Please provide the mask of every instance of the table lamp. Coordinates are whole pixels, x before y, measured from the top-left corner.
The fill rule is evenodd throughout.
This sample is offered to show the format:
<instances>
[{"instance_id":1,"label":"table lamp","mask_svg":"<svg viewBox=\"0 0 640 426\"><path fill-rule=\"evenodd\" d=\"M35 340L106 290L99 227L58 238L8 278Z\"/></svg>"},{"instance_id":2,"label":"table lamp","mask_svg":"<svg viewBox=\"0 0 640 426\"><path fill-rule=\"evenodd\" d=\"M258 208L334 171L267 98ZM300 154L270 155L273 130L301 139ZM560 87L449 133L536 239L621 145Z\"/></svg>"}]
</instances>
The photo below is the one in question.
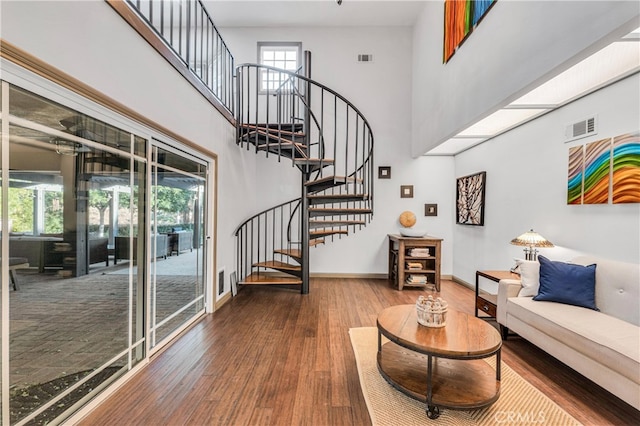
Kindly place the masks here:
<instances>
[{"instance_id":1,"label":"table lamp","mask_svg":"<svg viewBox=\"0 0 640 426\"><path fill-rule=\"evenodd\" d=\"M533 261L537 260L538 251L536 247L555 247L552 243L543 237L532 229L531 230L511 240L511 244L521 246L525 246L524 250L525 254L525 259Z\"/></svg>"}]
</instances>

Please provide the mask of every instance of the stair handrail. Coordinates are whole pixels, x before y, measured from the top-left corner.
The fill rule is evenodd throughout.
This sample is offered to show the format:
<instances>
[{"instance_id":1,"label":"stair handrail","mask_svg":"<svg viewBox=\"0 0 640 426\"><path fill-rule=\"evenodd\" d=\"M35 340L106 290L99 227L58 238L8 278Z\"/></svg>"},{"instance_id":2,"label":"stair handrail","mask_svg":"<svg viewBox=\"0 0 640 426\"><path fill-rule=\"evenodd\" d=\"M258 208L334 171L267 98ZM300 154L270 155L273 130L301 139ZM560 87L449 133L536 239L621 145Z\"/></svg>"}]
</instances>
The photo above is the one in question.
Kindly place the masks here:
<instances>
[{"instance_id":1,"label":"stair handrail","mask_svg":"<svg viewBox=\"0 0 640 426\"><path fill-rule=\"evenodd\" d=\"M370 129L371 127L366 119L359 109L343 96L334 90L312 79L300 74L296 74L296 72L290 71L275 67L261 64L249 63L243 63L236 66L236 69L241 68L247 67L258 68L262 68L281 73L289 75L291 77L295 77L310 83L315 86L319 87L335 96L344 102L352 108L363 120Z\"/></svg>"},{"instance_id":2,"label":"stair handrail","mask_svg":"<svg viewBox=\"0 0 640 426\"><path fill-rule=\"evenodd\" d=\"M293 78L297 78L327 92L343 102L351 109L355 112L369 131L370 141L370 147L368 152L359 166L355 167L353 171L345 174L348 177L352 177L362 170L366 163L373 160L373 135L369 122L359 109L355 105L342 95L334 90L325 85L305 76L292 71L286 70L272 66L262 64L250 63L243 63L236 66L236 70L247 68L254 68L257 70L262 69L288 75L287 80ZM238 89L238 104L236 109L237 119L237 123L242 123L241 116L243 112L240 106L240 89L242 86L242 81L237 81ZM373 172L369 178L373 179ZM235 74L238 75L238 70ZM317 124L317 117L315 120ZM305 103L307 107L309 106Z\"/></svg>"},{"instance_id":3,"label":"stair handrail","mask_svg":"<svg viewBox=\"0 0 640 426\"><path fill-rule=\"evenodd\" d=\"M291 81L294 76L298 76L303 75L299 73L302 71L302 66L299 66L294 73L294 75L290 75L280 84L278 88L277 87L272 95L273 96L278 96L278 95L282 90L287 83Z\"/></svg>"},{"instance_id":4,"label":"stair handrail","mask_svg":"<svg viewBox=\"0 0 640 426\"><path fill-rule=\"evenodd\" d=\"M282 203L264 210L260 212L255 214L247 219L235 229L234 233L234 236L237 236L242 227L243 227L248 223L267 212L271 211L284 206L288 204L291 204L297 201L300 201L301 197L298 197L291 200Z\"/></svg>"},{"instance_id":5,"label":"stair handrail","mask_svg":"<svg viewBox=\"0 0 640 426\"><path fill-rule=\"evenodd\" d=\"M286 206L288 204L292 204L296 202L296 201L300 202L300 197L293 199L269 208L255 214L240 224L233 232L233 236L238 236L238 233L243 226L255 219L259 216L263 215L263 214L275 209Z\"/></svg>"},{"instance_id":6,"label":"stair handrail","mask_svg":"<svg viewBox=\"0 0 640 426\"><path fill-rule=\"evenodd\" d=\"M234 232L236 243L236 271L240 281L253 272L256 264L268 261L275 260L275 249L290 248L297 242L292 241L292 224L296 215L300 216L299 207L302 198L298 197L267 209L255 214L244 221ZM263 267L257 267L258 274ZM284 231L286 221L286 234ZM280 223L276 222L277 217Z\"/></svg>"},{"instance_id":7,"label":"stair handrail","mask_svg":"<svg viewBox=\"0 0 640 426\"><path fill-rule=\"evenodd\" d=\"M308 104L305 98L294 85L294 91L301 100L304 105L309 111L310 116L313 120L315 125L319 132L320 141L318 143L320 146L320 154L324 153L325 149L325 145L324 134L321 130L321 126L315 114L311 108ZM318 176L322 176L323 167L322 166L322 158L321 162L317 177Z\"/></svg>"},{"instance_id":8,"label":"stair handrail","mask_svg":"<svg viewBox=\"0 0 640 426\"><path fill-rule=\"evenodd\" d=\"M270 154L289 159L302 170L302 197L282 203L254 215L242 223L234 232L238 247L237 270L240 281L251 274L263 274L262 270L278 269L277 256L291 256L292 244L298 244L300 251L293 257L301 263L302 293L308 292L308 260L310 208L308 194L347 195L344 201L338 201L344 208L364 202L371 214L373 206L373 134L369 122L355 105L342 95L327 86L299 73L302 68L294 72L267 65L244 63L236 67L237 95L236 121L237 125L237 144L255 145L256 152L265 151L266 156ZM282 246L276 250L269 248L274 242ZM276 81L280 82L275 90L268 87ZM323 215L321 206L312 213ZM329 179L324 180L323 171ZM273 234L276 228L279 235Z\"/></svg>"}]
</instances>

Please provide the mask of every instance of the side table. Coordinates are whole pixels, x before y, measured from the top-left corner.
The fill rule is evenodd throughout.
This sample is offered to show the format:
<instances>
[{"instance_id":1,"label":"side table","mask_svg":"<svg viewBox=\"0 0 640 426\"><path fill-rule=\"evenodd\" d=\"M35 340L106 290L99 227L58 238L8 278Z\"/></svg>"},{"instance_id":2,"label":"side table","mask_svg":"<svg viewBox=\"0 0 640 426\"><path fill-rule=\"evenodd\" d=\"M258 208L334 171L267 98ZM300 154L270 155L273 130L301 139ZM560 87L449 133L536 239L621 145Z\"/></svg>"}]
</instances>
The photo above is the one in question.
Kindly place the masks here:
<instances>
[{"instance_id":1,"label":"side table","mask_svg":"<svg viewBox=\"0 0 640 426\"><path fill-rule=\"evenodd\" d=\"M479 278L482 277L498 283L502 279L513 279L520 280L520 275L504 270L488 270L480 271L476 271L475 286L475 316L479 318L478 311L484 312L487 316L479 317L483 319L496 319L497 303L497 294L493 294L486 292L480 292L479 287Z\"/></svg>"}]
</instances>

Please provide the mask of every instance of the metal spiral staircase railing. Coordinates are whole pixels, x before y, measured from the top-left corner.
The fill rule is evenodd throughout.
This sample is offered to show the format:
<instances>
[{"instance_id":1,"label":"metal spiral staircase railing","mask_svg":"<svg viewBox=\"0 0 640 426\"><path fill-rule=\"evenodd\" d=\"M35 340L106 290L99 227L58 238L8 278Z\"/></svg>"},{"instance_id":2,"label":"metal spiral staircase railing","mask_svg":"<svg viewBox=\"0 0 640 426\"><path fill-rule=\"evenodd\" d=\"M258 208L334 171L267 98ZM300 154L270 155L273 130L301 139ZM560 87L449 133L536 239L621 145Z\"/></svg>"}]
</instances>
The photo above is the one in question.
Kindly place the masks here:
<instances>
[{"instance_id":1,"label":"metal spiral staircase railing","mask_svg":"<svg viewBox=\"0 0 640 426\"><path fill-rule=\"evenodd\" d=\"M373 210L373 136L370 125L357 108L340 94L310 78L310 53L305 51L304 75L262 65L244 64L236 68L237 85L236 128L238 145L281 161L286 158L301 171L301 197L260 212L242 223L235 232L236 239L238 284L300 286L303 295L309 292L309 248L366 225L370 220Z\"/></svg>"}]
</instances>

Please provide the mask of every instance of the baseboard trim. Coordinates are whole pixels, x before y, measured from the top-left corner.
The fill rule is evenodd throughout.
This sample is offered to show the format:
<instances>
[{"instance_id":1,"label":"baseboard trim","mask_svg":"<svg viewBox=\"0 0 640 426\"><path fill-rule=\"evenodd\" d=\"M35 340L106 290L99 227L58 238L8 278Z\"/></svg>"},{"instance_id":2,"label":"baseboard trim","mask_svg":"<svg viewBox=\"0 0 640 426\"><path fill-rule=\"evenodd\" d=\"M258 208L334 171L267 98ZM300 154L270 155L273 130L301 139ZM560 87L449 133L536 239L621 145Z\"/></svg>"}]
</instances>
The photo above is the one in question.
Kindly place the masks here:
<instances>
[{"instance_id":1,"label":"baseboard trim","mask_svg":"<svg viewBox=\"0 0 640 426\"><path fill-rule=\"evenodd\" d=\"M368 279L388 279L388 273L311 273L309 278L345 278Z\"/></svg>"},{"instance_id":2,"label":"baseboard trim","mask_svg":"<svg viewBox=\"0 0 640 426\"><path fill-rule=\"evenodd\" d=\"M310 278L330 278L353 279L388 279L388 273L331 273L317 272L315 273L310 273ZM231 299L231 294L227 292L227 294L214 303L214 310L216 310ZM441 275L441 280L449 280L463 284L471 288L470 284L464 282L451 275ZM280 272L266 272L264 275L276 277L290 277L290 275Z\"/></svg>"},{"instance_id":3,"label":"baseboard trim","mask_svg":"<svg viewBox=\"0 0 640 426\"><path fill-rule=\"evenodd\" d=\"M471 289L474 289L475 291L475 285L473 285L463 280L458 277L454 276L452 276L451 280L457 283L465 286Z\"/></svg>"},{"instance_id":4,"label":"baseboard trim","mask_svg":"<svg viewBox=\"0 0 640 426\"><path fill-rule=\"evenodd\" d=\"M388 273L311 273L310 276L312 278L340 278L371 279L388 279ZM451 275L441 275L441 280L451 280L456 281Z\"/></svg>"},{"instance_id":5,"label":"baseboard trim","mask_svg":"<svg viewBox=\"0 0 640 426\"><path fill-rule=\"evenodd\" d=\"M219 299L214 302L213 312L217 311L219 309L225 304L231 300L232 296L231 292L230 291L225 294Z\"/></svg>"}]
</instances>

